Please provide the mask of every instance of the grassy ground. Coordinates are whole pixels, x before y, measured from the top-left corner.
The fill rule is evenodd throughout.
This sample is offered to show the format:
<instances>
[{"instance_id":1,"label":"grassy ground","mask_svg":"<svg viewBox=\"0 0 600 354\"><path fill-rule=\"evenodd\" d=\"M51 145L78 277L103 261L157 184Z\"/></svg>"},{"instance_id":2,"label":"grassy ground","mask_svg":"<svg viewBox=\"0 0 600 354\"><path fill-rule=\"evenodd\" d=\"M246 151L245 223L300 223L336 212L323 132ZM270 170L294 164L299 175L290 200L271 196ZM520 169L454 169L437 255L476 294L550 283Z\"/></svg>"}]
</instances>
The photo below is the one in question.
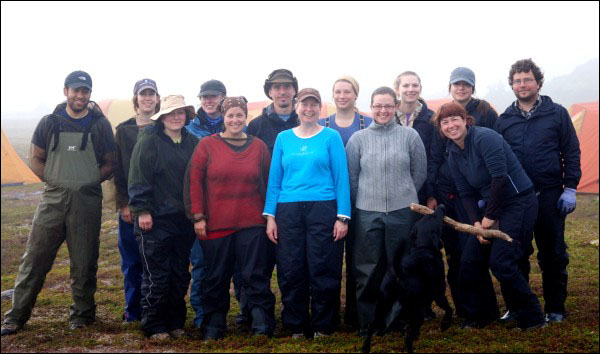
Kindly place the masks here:
<instances>
[{"instance_id":1,"label":"grassy ground","mask_svg":"<svg viewBox=\"0 0 600 354\"><path fill-rule=\"evenodd\" d=\"M1 352L241 352L356 352L360 350L362 340L348 328L342 327L338 333L325 339L311 340L293 340L279 328L274 339L254 338L244 334L235 328L234 317L238 312L238 305L233 297L229 320L230 332L224 340L204 342L198 339L198 333L192 329L192 310L188 307L186 330L193 338L155 342L146 340L140 332L139 325L123 326L120 320L123 309L122 277L117 242L117 229L116 214L106 211L103 218L97 292L97 323L78 332L68 330L68 307L71 302L68 253L64 244L38 298L33 314L24 331L12 336L2 337ZM598 247L588 244L591 240L598 239L598 196L579 195L577 209L567 220L567 241L571 258L569 266L569 296L566 303L569 316L564 323L525 333L503 324L495 323L483 330L462 330L458 328L459 322L456 318L453 327L443 334L439 333L437 320L427 322L423 327L421 338L415 345L418 352L599 352L599 267ZM42 185L1 188L1 291L13 288L19 261L25 247L34 211L41 195ZM396 335L374 338L373 352L392 352L405 351L403 340ZM539 268L532 258L531 287L536 294L541 295L541 277ZM277 298L276 314L280 323L280 298L274 276L273 288ZM10 301L2 300L2 315L12 307ZM496 283L499 304L504 305L499 289Z\"/></svg>"}]
</instances>

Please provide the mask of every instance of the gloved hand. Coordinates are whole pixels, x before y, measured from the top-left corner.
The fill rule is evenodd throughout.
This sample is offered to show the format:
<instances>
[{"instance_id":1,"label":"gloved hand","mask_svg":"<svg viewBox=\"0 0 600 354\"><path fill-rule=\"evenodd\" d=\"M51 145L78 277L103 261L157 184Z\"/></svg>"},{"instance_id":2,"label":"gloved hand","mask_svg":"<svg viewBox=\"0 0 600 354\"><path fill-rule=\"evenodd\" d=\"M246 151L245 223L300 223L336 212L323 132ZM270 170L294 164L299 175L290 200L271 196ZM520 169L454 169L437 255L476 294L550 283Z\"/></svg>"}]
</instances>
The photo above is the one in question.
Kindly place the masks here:
<instances>
[{"instance_id":1,"label":"gloved hand","mask_svg":"<svg viewBox=\"0 0 600 354\"><path fill-rule=\"evenodd\" d=\"M485 200L481 199L482 200L478 200L478 205L479 209L484 210L485 210L486 206L487 206L487 202Z\"/></svg>"},{"instance_id":2,"label":"gloved hand","mask_svg":"<svg viewBox=\"0 0 600 354\"><path fill-rule=\"evenodd\" d=\"M560 211L561 215L564 216L574 211L576 207L576 190L572 188L565 188L557 203L557 207Z\"/></svg>"}]
</instances>

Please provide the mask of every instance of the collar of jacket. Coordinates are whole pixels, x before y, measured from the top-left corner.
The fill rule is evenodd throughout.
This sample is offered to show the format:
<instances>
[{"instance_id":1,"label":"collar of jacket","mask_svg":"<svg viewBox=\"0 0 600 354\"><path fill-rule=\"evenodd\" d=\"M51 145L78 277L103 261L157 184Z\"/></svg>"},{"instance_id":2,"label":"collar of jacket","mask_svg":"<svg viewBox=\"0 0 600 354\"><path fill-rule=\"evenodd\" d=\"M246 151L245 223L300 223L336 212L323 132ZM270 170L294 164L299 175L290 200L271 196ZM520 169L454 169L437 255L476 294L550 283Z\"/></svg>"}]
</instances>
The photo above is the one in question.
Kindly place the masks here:
<instances>
[{"instance_id":1,"label":"collar of jacket","mask_svg":"<svg viewBox=\"0 0 600 354\"><path fill-rule=\"evenodd\" d=\"M157 129L154 131L158 136L161 140L162 139L168 143L174 145L175 143L172 138L167 135L164 131L164 124L162 128L163 129ZM184 144L183 143L186 139L188 134L189 134L187 130L184 126L181 130L181 139L180 144Z\"/></svg>"},{"instance_id":2,"label":"collar of jacket","mask_svg":"<svg viewBox=\"0 0 600 354\"><path fill-rule=\"evenodd\" d=\"M537 117L541 115L546 115L550 113L554 113L555 109L555 104L549 96L540 95L542 101L536 112L534 112L531 118ZM520 109L516 105L514 101L507 109L505 113L512 115L522 116Z\"/></svg>"},{"instance_id":3,"label":"collar of jacket","mask_svg":"<svg viewBox=\"0 0 600 354\"><path fill-rule=\"evenodd\" d=\"M292 109L289 119L286 121L280 118L274 109L274 105L273 103L262 109L262 113L269 121L275 125L286 125L284 126L290 125L294 126L294 127L298 125L298 117L296 111Z\"/></svg>"},{"instance_id":4,"label":"collar of jacket","mask_svg":"<svg viewBox=\"0 0 600 354\"><path fill-rule=\"evenodd\" d=\"M475 126L467 126L467 134L464 141L464 149L460 149L460 148L453 140L449 139L447 139L447 150L450 152L454 151L455 152L459 152L459 153L467 151L470 141L474 138L472 138Z\"/></svg>"},{"instance_id":5,"label":"collar of jacket","mask_svg":"<svg viewBox=\"0 0 600 354\"><path fill-rule=\"evenodd\" d=\"M476 98L471 98L471 99L467 104L464 109L468 112L474 112L479 104L480 102L480 100ZM470 115L472 114L470 113L469 113Z\"/></svg>"},{"instance_id":6,"label":"collar of jacket","mask_svg":"<svg viewBox=\"0 0 600 354\"><path fill-rule=\"evenodd\" d=\"M415 121L418 120L424 120L428 122L430 122L431 117L429 115L429 111L428 107L424 99L419 98L418 101L423 105L419 114L415 119Z\"/></svg>"},{"instance_id":7,"label":"collar of jacket","mask_svg":"<svg viewBox=\"0 0 600 354\"><path fill-rule=\"evenodd\" d=\"M376 122L374 118L373 119L372 123L366 128L378 134L384 134L390 131L396 130L401 128L400 124L398 124L395 118L391 119L390 121L385 124L380 124Z\"/></svg>"}]
</instances>

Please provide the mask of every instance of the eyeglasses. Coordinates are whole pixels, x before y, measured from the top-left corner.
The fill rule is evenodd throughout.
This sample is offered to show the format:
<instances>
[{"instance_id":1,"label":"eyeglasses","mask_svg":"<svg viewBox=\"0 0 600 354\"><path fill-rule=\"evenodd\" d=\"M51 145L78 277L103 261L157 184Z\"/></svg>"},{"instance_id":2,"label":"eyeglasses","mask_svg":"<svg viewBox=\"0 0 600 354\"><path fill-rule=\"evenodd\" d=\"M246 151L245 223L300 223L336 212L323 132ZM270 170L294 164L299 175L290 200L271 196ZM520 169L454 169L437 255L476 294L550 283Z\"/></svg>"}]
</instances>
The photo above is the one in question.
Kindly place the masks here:
<instances>
[{"instance_id":1,"label":"eyeglasses","mask_svg":"<svg viewBox=\"0 0 600 354\"><path fill-rule=\"evenodd\" d=\"M526 78L522 80L518 79L513 81L513 85L518 86L522 83L528 85L536 81L534 78Z\"/></svg>"},{"instance_id":2,"label":"eyeglasses","mask_svg":"<svg viewBox=\"0 0 600 354\"><path fill-rule=\"evenodd\" d=\"M374 105L373 104L372 109L376 111L381 111L383 109L387 111L393 110L396 107L393 105Z\"/></svg>"}]
</instances>

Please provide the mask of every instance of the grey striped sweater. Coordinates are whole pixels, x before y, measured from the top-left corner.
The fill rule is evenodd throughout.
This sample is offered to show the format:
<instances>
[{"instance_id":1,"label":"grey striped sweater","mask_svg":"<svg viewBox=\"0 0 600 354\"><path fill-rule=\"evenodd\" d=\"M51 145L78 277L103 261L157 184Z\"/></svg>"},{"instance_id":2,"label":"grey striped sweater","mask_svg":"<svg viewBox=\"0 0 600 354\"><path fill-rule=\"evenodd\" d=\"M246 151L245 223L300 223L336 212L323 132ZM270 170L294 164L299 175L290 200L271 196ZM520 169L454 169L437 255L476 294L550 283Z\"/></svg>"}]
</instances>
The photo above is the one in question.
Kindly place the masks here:
<instances>
[{"instance_id":1,"label":"grey striped sweater","mask_svg":"<svg viewBox=\"0 0 600 354\"><path fill-rule=\"evenodd\" d=\"M357 208L365 211L389 212L409 207L411 203L418 203L417 192L425 181L427 173L427 159L424 146L416 130L398 124L393 120L385 125L378 124L374 121L369 127L353 134L346 147L351 188L351 197Z\"/></svg>"}]
</instances>

